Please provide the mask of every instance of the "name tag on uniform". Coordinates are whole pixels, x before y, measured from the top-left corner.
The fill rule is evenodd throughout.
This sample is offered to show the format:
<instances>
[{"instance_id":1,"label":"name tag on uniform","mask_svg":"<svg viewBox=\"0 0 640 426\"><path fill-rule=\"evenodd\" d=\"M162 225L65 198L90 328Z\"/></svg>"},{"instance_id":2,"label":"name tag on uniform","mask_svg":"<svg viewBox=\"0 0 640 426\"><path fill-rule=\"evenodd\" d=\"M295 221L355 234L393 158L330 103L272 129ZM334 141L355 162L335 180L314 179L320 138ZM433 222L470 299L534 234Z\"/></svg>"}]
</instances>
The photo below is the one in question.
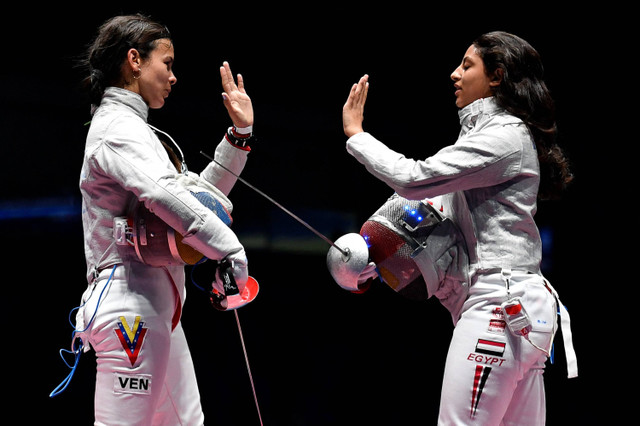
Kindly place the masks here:
<instances>
[{"instance_id":1,"label":"name tag on uniform","mask_svg":"<svg viewBox=\"0 0 640 426\"><path fill-rule=\"evenodd\" d=\"M114 375L114 392L119 393L144 394L149 395L151 392L151 375L145 374L128 374L117 372Z\"/></svg>"}]
</instances>

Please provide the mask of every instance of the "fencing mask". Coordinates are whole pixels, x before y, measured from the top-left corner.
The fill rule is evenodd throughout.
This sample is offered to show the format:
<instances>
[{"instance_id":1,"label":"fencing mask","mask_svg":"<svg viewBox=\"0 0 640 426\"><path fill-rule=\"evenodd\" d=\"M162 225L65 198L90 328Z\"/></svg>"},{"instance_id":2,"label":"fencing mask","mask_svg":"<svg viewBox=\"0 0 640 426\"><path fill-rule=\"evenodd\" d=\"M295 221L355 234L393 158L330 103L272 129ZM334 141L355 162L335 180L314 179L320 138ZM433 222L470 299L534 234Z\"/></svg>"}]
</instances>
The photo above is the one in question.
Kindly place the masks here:
<instances>
[{"instance_id":1,"label":"fencing mask","mask_svg":"<svg viewBox=\"0 0 640 426\"><path fill-rule=\"evenodd\" d=\"M408 298L419 300L425 300L434 295L442 301L448 297L443 292L445 281L454 280L459 288L454 292L466 292L468 257L461 233L450 217L444 210L447 203L442 197L422 200L409 200L394 193L362 226L359 234L367 246L370 261L375 264L379 278L395 291ZM353 283L348 280L339 281L333 273L337 283L346 289L353 290ZM353 245L353 236L343 242L340 240L352 234L348 234L335 241L337 245L347 243ZM328 266L331 272L334 267L328 254ZM357 272L366 273L366 267Z\"/></svg>"}]
</instances>

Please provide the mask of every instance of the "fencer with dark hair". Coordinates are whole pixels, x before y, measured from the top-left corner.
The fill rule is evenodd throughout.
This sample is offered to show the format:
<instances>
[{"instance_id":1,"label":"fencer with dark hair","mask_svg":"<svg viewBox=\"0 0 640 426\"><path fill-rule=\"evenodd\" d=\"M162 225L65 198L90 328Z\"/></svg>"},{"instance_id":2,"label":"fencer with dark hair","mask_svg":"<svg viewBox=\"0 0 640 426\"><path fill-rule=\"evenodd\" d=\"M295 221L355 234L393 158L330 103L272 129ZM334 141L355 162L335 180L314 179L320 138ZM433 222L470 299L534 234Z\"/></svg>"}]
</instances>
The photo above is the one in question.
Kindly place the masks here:
<instances>
[{"instance_id":1,"label":"fencer with dark hair","mask_svg":"<svg viewBox=\"0 0 640 426\"><path fill-rule=\"evenodd\" d=\"M245 249L227 221L197 196L200 188L230 213L232 207L227 197L237 178L213 161L199 174L188 171L179 148L168 135L148 123L150 110L163 107L177 81L174 71L175 51L171 35L165 26L143 15L127 15L111 18L101 26L87 53L87 86L93 107L85 148L80 180L88 287L82 296L82 305L76 316L76 335L85 350L94 349L97 359L95 398L95 424L204 424L203 413L193 364L180 319L185 296L185 263L170 252L163 262L161 254L147 251L166 249L168 234L144 233L150 222L130 223L132 213L143 207L169 227L174 242L190 247L208 259L228 262L230 273L242 295L249 281ZM240 74L235 80L226 61L220 68L223 98L231 123L221 141L201 141L215 150L215 160L237 175L243 170L249 153L254 120L252 103ZM219 276L213 283L212 292L225 292ZM134 238L126 233L139 226L141 233Z\"/></svg>"},{"instance_id":2,"label":"fencer with dark hair","mask_svg":"<svg viewBox=\"0 0 640 426\"><path fill-rule=\"evenodd\" d=\"M437 221L432 224L433 233L416 240L427 247L441 247L435 254L414 244L411 258L424 279L422 292L426 297L437 296L451 312L455 326L445 366L438 425L498 424L544 425L546 415L543 373L557 327L557 312L562 312L561 323L567 349L569 377L577 376L577 365L570 337L569 318L554 289L541 273L542 244L534 217L539 199L558 197L572 178L567 159L557 144L554 102L544 82L542 64L537 51L522 38L505 32L491 32L480 36L469 46L451 76L461 128L457 141L422 160L412 159L390 149L363 129L364 108L369 91L369 78L366 74L352 88L342 111L347 151L374 176L387 184L396 193L389 202L402 198L406 204L437 199L437 207L443 206L442 219L448 218L454 225L448 235L460 234L462 238L445 242L446 234L438 235ZM375 274L395 289L412 266L401 267L398 274L388 268L387 258L398 256L396 247L410 246L415 234L407 231L406 217L386 214L386 234L396 234L398 243L389 244L389 236L372 241L364 226L361 235L369 240L372 263L362 271L361 284ZM436 274L426 275L429 263ZM426 142L429 132L420 132ZM448 248L457 249L446 256Z\"/></svg>"}]
</instances>

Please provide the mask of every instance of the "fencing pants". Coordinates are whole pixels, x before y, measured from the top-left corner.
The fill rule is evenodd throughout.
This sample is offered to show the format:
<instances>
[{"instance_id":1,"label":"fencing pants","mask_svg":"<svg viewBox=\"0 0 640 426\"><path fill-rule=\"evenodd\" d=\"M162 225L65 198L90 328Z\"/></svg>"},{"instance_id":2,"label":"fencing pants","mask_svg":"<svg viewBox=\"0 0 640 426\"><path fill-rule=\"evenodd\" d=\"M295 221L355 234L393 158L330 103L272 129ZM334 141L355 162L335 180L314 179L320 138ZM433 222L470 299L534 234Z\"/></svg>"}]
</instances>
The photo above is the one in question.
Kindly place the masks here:
<instances>
[{"instance_id":1,"label":"fencing pants","mask_svg":"<svg viewBox=\"0 0 640 426\"><path fill-rule=\"evenodd\" d=\"M179 317L181 302L174 284L166 270L162 268L152 268L141 264L131 263L104 270L89 287L83 296L83 305L76 317L77 330L87 329L78 336L95 350L97 361L95 399L95 425L202 425L204 420L193 364Z\"/></svg>"},{"instance_id":2,"label":"fencing pants","mask_svg":"<svg viewBox=\"0 0 640 426\"><path fill-rule=\"evenodd\" d=\"M556 300L540 275L514 272L510 282L510 295L522 298L522 304L528 313L533 324L533 328L529 335L531 342L520 336L513 335L506 325L501 305L507 298L505 282L500 273L479 276L477 281L471 286L461 317L455 327L446 362L440 405L439 425L544 425L546 412L543 373L547 355L542 349L549 351L557 325L557 311Z\"/></svg>"}]
</instances>

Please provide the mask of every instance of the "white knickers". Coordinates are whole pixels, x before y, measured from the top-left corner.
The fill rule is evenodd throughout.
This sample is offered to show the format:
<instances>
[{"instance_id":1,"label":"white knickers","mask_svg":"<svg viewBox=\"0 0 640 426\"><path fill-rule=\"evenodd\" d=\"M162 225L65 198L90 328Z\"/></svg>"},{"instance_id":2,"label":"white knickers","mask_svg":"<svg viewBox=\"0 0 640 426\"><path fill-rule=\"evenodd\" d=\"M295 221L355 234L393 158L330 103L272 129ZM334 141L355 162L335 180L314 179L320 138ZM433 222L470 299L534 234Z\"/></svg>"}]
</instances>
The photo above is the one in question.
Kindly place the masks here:
<instances>
[{"instance_id":1,"label":"white knickers","mask_svg":"<svg viewBox=\"0 0 640 426\"><path fill-rule=\"evenodd\" d=\"M557 310L556 299L540 275L513 272L510 282L510 292L512 296L519 297L531 320L533 328L528 336L531 342L520 336L513 335L507 327L501 306L507 299L505 283L500 273L479 276L477 281L470 288L469 295L463 307L463 314L455 327L446 362L440 406L439 425L461 425L476 424L485 426L514 424L523 425L542 425L545 421L545 396L543 380L543 373L547 355L544 351L550 349L557 326Z\"/></svg>"},{"instance_id":2,"label":"white knickers","mask_svg":"<svg viewBox=\"0 0 640 426\"><path fill-rule=\"evenodd\" d=\"M85 324L90 324L88 329L79 334L87 349L89 345L95 350L97 358L97 369L95 399L95 425L173 425L178 424L201 425L204 420L191 356L179 318L181 302L174 284L166 270L162 268L151 268L141 264L132 263L117 266L110 280L111 268L104 270L89 287L83 296L83 306L78 313L76 321L78 330L83 330Z\"/></svg>"}]
</instances>

